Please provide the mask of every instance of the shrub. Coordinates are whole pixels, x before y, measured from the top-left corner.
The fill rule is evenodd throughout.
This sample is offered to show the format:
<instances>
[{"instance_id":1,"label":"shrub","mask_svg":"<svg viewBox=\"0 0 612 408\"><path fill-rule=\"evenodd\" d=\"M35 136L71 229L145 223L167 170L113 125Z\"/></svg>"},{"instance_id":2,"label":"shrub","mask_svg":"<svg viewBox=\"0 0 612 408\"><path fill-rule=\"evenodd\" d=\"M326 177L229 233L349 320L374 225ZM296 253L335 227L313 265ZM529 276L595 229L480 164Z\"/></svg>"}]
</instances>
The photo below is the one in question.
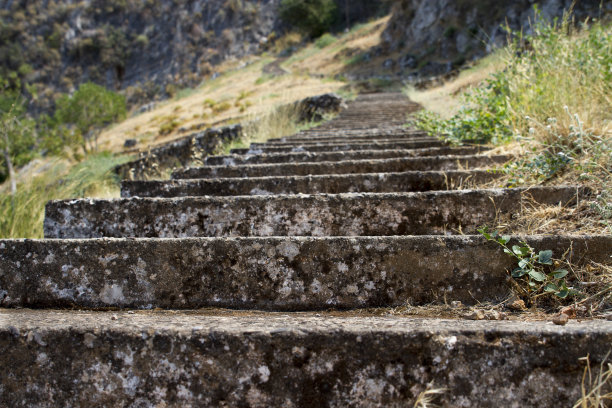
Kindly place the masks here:
<instances>
[{"instance_id":1,"label":"shrub","mask_svg":"<svg viewBox=\"0 0 612 408\"><path fill-rule=\"evenodd\" d=\"M284 22L298 29L313 38L318 37L330 29L337 16L337 6L333 0L281 0L279 8L279 15Z\"/></svg>"},{"instance_id":2,"label":"shrub","mask_svg":"<svg viewBox=\"0 0 612 408\"><path fill-rule=\"evenodd\" d=\"M336 38L332 35L328 33L325 33L319 38L315 41L315 46L320 49L322 49L332 44L336 41Z\"/></svg>"}]
</instances>

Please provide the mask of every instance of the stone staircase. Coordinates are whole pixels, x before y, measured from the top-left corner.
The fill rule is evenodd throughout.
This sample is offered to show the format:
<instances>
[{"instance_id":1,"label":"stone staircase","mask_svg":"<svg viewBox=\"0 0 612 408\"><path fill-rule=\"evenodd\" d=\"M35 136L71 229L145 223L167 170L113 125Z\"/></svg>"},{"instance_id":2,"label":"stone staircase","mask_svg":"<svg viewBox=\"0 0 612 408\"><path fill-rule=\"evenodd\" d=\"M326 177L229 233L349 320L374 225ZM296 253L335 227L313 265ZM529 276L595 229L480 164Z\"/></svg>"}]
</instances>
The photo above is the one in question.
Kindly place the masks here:
<instances>
[{"instance_id":1,"label":"stone staircase","mask_svg":"<svg viewBox=\"0 0 612 408\"><path fill-rule=\"evenodd\" d=\"M321 406L410 407L424 390L443 388L437 402L448 407L501 406L569 407L579 398L583 366L579 359L588 355L594 365L602 361L612 346L612 322L600 320L570 321L565 327L534 319L492 320L421 318L393 315L391 307L449 304L475 305L506 300L513 290L506 271L515 268L515 261L475 232L477 227L518 212L524 202L571 205L589 192L576 186L521 189L465 189L473 184L492 180L498 175L485 169L509 160L482 147L451 147L404 126L406 115L418 107L400 94L361 94L335 119L313 129L234 151L228 156L206 157L204 167L179 170L167 181L124 181L121 199L52 201L46 206L45 240L0 240L0 364L0 406L254 406L316 407ZM569 249L576 266L592 261L610 264L611 236L531 236L524 239L536 249L552 249L557 257ZM362 310L381 307L377 314Z\"/></svg>"}]
</instances>

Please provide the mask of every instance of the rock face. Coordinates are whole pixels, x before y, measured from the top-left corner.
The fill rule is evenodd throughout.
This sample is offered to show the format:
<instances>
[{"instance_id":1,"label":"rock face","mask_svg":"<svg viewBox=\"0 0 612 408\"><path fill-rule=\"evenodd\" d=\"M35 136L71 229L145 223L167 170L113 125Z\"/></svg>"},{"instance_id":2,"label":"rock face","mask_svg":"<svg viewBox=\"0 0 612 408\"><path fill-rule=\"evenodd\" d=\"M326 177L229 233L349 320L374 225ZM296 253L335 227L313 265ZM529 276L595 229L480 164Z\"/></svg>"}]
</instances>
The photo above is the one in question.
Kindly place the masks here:
<instances>
[{"instance_id":1,"label":"rock face","mask_svg":"<svg viewBox=\"0 0 612 408\"><path fill-rule=\"evenodd\" d=\"M507 23L514 31L523 28L526 32L530 32L529 22L534 16L534 2L530 0L467 0L461 1L445 0L422 1L418 0L402 0L394 3L391 19L383 35L384 45L387 50L400 51L404 54L397 62L398 70L405 73L417 72L422 76L427 76L444 74L466 61L483 56L497 46L505 44L507 37L504 27ZM600 15L600 4L603 12L612 12L612 3L598 0L583 0L577 2L574 8L575 17L580 20L589 16L596 17ZM538 2L542 17L549 20L560 17L572 4L572 0L547 0Z\"/></svg>"},{"instance_id":2,"label":"rock face","mask_svg":"<svg viewBox=\"0 0 612 408\"><path fill-rule=\"evenodd\" d=\"M320 406L411 407L425 389L443 389L434 403L446 407L505 406L571 407L580 396L584 357L588 355L593 368L601 365L612 344L612 322L604 320L578 321L572 318L562 326L543 321L474 321L472 315L452 320L438 318L418 319L396 314L417 305L502 305L518 285L508 275L518 260L478 234L472 235L476 227L506 219L537 203L572 207L590 191L575 186L520 189L464 189L470 179L493 180L497 174L486 170L507 157L484 155L475 148L453 148L434 139L435 147L407 146L424 135L405 126L406 114L418 108L401 94L369 94L352 101L336 118L315 128L247 149L318 148L314 151L213 157L191 175L208 178L184 179L190 175L176 171L174 180L126 182L121 199L53 201L47 206L45 240L0 240L0 402L0 406L251 406L316 407ZM551 250L553 259L565 257L577 268L600 264L610 266L611 236L511 236L509 246L523 242L537 252ZM385 139L388 149L351 149ZM508 317L503 311L479 311L483 318L500 319ZM398 172L398 164L415 166L413 170ZM579 287L579 273L569 284ZM227 178L213 177L221 168Z\"/></svg>"},{"instance_id":3,"label":"rock face","mask_svg":"<svg viewBox=\"0 0 612 408\"><path fill-rule=\"evenodd\" d=\"M23 82L39 87L33 107L44 110L53 107L53 93L58 92L71 93L83 82L91 81L113 89L124 89L131 103L144 103L182 87L191 86L214 74L216 65L229 58L239 58L265 51L272 41L290 28L284 27L277 10L280 0L195 0L191 1L169 0L87 0L83 1L63 0L0 0L0 73L6 77L8 72L19 73ZM343 0L337 0L342 17L338 17L337 28L344 27L347 4L349 22L353 24L389 10L386 4L361 0L351 0L350 5Z\"/></svg>"}]
</instances>

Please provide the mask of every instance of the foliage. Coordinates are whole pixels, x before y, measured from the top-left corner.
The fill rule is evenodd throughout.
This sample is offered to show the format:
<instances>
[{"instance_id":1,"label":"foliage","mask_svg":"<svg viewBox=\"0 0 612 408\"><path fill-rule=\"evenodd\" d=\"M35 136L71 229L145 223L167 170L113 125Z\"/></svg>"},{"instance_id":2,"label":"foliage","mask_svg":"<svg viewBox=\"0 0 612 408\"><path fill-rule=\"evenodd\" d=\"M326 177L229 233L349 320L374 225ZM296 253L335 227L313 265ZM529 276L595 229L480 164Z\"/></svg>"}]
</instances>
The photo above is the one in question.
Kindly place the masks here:
<instances>
[{"instance_id":1,"label":"foliage","mask_svg":"<svg viewBox=\"0 0 612 408\"><path fill-rule=\"evenodd\" d=\"M126 114L126 103L124 97L114 92L92 83L85 83L71 96L64 96L57 103L56 119L64 123L73 125L79 133L81 137L81 142L84 152L88 153L88 143L91 148L95 148L97 137L102 128L116 121L124 118Z\"/></svg>"},{"instance_id":2,"label":"foliage","mask_svg":"<svg viewBox=\"0 0 612 408\"><path fill-rule=\"evenodd\" d=\"M314 43L317 48L322 49L332 44L336 41L336 37L328 33L326 33L319 37Z\"/></svg>"},{"instance_id":3,"label":"foliage","mask_svg":"<svg viewBox=\"0 0 612 408\"><path fill-rule=\"evenodd\" d=\"M528 295L530 299L534 299L544 294L553 294L562 299L579 294L576 290L567 286L566 277L569 273L567 269L560 269L552 268L553 264L553 253L550 249L537 252L528 244L522 240L518 245L507 246L511 239L511 236L500 236L497 231L491 232L486 226L478 230L488 241L493 241L500 245L505 253L514 257L518 262L518 267L511 272L511 276L515 279L523 283L522 290Z\"/></svg>"},{"instance_id":4,"label":"foliage","mask_svg":"<svg viewBox=\"0 0 612 408\"><path fill-rule=\"evenodd\" d=\"M463 106L459 112L448 120L444 120L429 112L422 112L417 116L416 125L431 134L436 135L451 143L459 145L466 142L473 143L497 143L509 140L512 136L510 112L507 102L509 91L508 79L503 73L495 75L489 79L480 87L464 95Z\"/></svg>"},{"instance_id":5,"label":"foliage","mask_svg":"<svg viewBox=\"0 0 612 408\"><path fill-rule=\"evenodd\" d=\"M0 142L0 151L8 153L9 159L12 165L18 167L26 164L36 155L36 125L35 121L27 116L26 111L25 101L18 91L10 86L8 82L0 80L0 85L3 89L0 95L0 129L1 133ZM0 157L0 163L2 167L0 171L0 181L3 181L8 175L8 164L3 153Z\"/></svg>"},{"instance_id":6,"label":"foliage","mask_svg":"<svg viewBox=\"0 0 612 408\"><path fill-rule=\"evenodd\" d=\"M126 161L125 157L114 156L109 153L102 153L88 156L85 161L71 167L64 162L56 161L49 164L42 170L38 176L32 177L20 184L16 194L12 197L7 194L0 194L0 238L42 238L43 234L44 205L48 200L78 198L90 196L118 196L119 186L119 180L112 168Z\"/></svg>"},{"instance_id":7,"label":"foliage","mask_svg":"<svg viewBox=\"0 0 612 408\"><path fill-rule=\"evenodd\" d=\"M336 3L332 0L281 0L279 11L280 18L286 23L298 29L313 38L319 37L324 33L329 30L337 17L337 8Z\"/></svg>"}]
</instances>

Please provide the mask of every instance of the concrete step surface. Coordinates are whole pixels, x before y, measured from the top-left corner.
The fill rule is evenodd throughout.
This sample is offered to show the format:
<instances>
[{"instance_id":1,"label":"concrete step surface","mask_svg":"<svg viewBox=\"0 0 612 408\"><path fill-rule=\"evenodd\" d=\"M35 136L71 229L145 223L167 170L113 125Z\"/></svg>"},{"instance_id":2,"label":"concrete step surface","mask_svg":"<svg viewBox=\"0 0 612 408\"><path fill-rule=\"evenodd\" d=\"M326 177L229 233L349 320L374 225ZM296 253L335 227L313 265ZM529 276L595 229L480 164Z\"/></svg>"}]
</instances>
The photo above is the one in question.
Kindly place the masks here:
<instances>
[{"instance_id":1,"label":"concrete step surface","mask_svg":"<svg viewBox=\"0 0 612 408\"><path fill-rule=\"evenodd\" d=\"M121 187L121 197L177 197L210 195L216 196L291 194L312 194L325 193L329 194L370 192L377 193L426 191L434 190L455 189L476 183L488 182L502 176L502 173L485 170L472 170L468 171L416 171L392 173L372 173L290 176L231 178L184 179L152 181L123 181Z\"/></svg>"},{"instance_id":2,"label":"concrete step surface","mask_svg":"<svg viewBox=\"0 0 612 408\"><path fill-rule=\"evenodd\" d=\"M260 164L250 165L222 166L208 166L178 170L172 173L172 179L191 178L234 177L251 177L330 174L369 173L395 172L436 170L440 171L483 168L502 164L512 159L511 155L493 155L489 156L479 155L451 155L447 156L415 157L368 160L351 160L331 162L303 163Z\"/></svg>"},{"instance_id":3,"label":"concrete step surface","mask_svg":"<svg viewBox=\"0 0 612 408\"><path fill-rule=\"evenodd\" d=\"M19 240L0 240L0 297L3 307L70 308L143 308L190 309L204 307L293 311L335 308L392 307L406 304L421 305L436 302L460 301L467 305L483 302L499 302L508 298L513 286L506 272L516 267L516 258L503 253L500 246L481 236L458 236L336 237L199 238L167 239ZM568 257L577 267L593 262L612 265L609 251L612 246L612 236L534 236L523 238L536 250L553 250L553 256L558 259L569 249ZM515 238L510 245L519 241Z\"/></svg>"},{"instance_id":4,"label":"concrete step surface","mask_svg":"<svg viewBox=\"0 0 612 408\"><path fill-rule=\"evenodd\" d=\"M297 141L271 142L255 142L250 144L250 148L254 150L259 148L274 147L302 147L319 146L336 145L344 143L349 144L378 143L377 144L407 143L430 142L436 142L440 139L432 137L402 137L375 139L373 140L355 139L343 137L339 137L335 139L320 141L309 141L305 142Z\"/></svg>"},{"instance_id":5,"label":"concrete step surface","mask_svg":"<svg viewBox=\"0 0 612 408\"><path fill-rule=\"evenodd\" d=\"M526 203L569 206L586 195L576 187L536 187L528 189L467 190L414 193L370 193L327 195L294 195L164 198L130 198L110 200L95 200L91 199L51 201L47 204L44 223L45 238L145 237L150 238L279 236L378 236L474 233L481 226L494 224L497 217L518 214Z\"/></svg>"},{"instance_id":6,"label":"concrete step surface","mask_svg":"<svg viewBox=\"0 0 612 408\"><path fill-rule=\"evenodd\" d=\"M448 407L509 406L552 407L571 407L581 395L580 387L584 365L579 359L588 355L592 366L599 366L612 344L612 321L572 321L563 327L537 321L467 321L381 317L346 317L270 314L242 316L215 315L204 312L113 312L34 310L0 310L0 363L0 405L8 407L105 406L283 406L287 407L364 406L406 407L414 404L419 394L429 388L446 388L436 402Z\"/></svg>"},{"instance_id":7,"label":"concrete step surface","mask_svg":"<svg viewBox=\"0 0 612 408\"><path fill-rule=\"evenodd\" d=\"M431 141L408 141L402 142L380 143L371 142L363 143L349 143L343 142L336 144L313 145L303 146L269 146L254 148L241 148L231 149L229 153L236 154L254 154L271 153L294 152L314 152L335 151L358 150L378 150L401 149L410 149L436 147L446 146L445 142L433 140Z\"/></svg>"},{"instance_id":8,"label":"concrete step surface","mask_svg":"<svg viewBox=\"0 0 612 408\"><path fill-rule=\"evenodd\" d=\"M365 150L351 151L321 152L300 152L278 153L251 155L241 155L211 156L204 158L204 165L231 165L254 164L287 163L333 161L374 159L380 159L404 157L420 157L444 155L470 155L485 152L491 149L480 146L473 146L457 147L443 146L445 147L418 149Z\"/></svg>"}]
</instances>

